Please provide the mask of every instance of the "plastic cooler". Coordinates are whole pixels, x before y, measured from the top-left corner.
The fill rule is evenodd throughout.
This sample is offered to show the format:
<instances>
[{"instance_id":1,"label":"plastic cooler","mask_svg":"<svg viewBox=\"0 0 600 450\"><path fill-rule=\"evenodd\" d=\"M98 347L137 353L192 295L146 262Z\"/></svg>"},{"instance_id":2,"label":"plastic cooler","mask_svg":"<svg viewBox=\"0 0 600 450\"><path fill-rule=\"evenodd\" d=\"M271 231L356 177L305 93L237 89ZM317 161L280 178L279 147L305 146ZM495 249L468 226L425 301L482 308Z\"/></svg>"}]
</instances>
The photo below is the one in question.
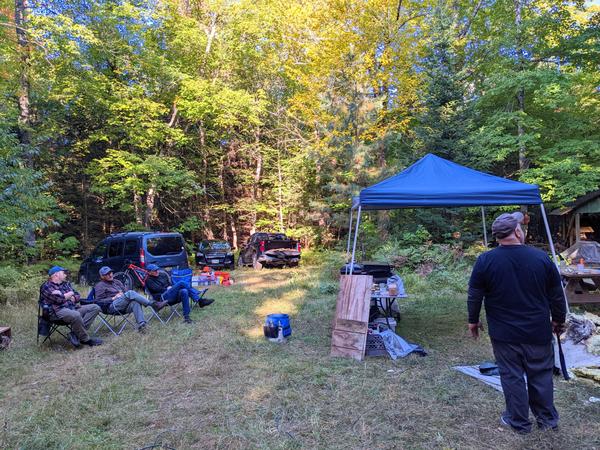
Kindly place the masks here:
<instances>
[{"instance_id":1,"label":"plastic cooler","mask_svg":"<svg viewBox=\"0 0 600 450\"><path fill-rule=\"evenodd\" d=\"M283 335L285 337L289 337L292 333L291 325L288 314L269 314L266 319L266 325L272 324L277 327L280 326L282 327Z\"/></svg>"},{"instance_id":2,"label":"plastic cooler","mask_svg":"<svg viewBox=\"0 0 600 450\"><path fill-rule=\"evenodd\" d=\"M173 284L180 282L184 282L189 289L192 283L192 279L193 273L192 269L187 268L185 269L173 269L171 273L171 277Z\"/></svg>"}]
</instances>

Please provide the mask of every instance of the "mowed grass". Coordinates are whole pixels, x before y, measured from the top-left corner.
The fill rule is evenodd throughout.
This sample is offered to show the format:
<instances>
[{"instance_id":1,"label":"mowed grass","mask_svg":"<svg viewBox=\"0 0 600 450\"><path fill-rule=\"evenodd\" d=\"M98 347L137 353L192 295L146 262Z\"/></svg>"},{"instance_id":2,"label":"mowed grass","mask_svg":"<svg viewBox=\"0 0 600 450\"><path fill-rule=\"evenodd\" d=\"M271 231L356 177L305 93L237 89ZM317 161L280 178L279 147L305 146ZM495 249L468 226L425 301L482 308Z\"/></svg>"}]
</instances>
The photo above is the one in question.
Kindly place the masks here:
<instances>
[{"instance_id":1,"label":"mowed grass","mask_svg":"<svg viewBox=\"0 0 600 450\"><path fill-rule=\"evenodd\" d=\"M139 449L156 443L175 449L250 448L273 449L461 448L470 449L585 449L600 448L600 403L587 403L590 396L600 396L599 387L585 381L563 382L556 378L556 404L562 417L559 433L537 431L522 437L497 426L503 403L502 394L453 370L451 366L477 363L493 359L488 338L472 342L465 332L465 295L448 284L433 286L417 276L407 276L406 283L411 297L401 303L402 319L396 331L408 340L421 344L429 353L428 357L411 356L396 361L373 357L363 362L329 357L331 326L337 292L336 271L325 267L302 267L295 269L236 270L236 286L211 288L209 296L217 300L211 306L193 313L196 324L188 327L178 320L165 326L153 322L146 336L129 331L117 339L105 334L105 346L75 350L62 343L37 347L35 343L36 301L23 305L4 304L0 310L0 323L13 326L14 343L10 350L0 353L0 449ZM294 336L285 344L270 343L262 337L262 324L267 313L290 313Z\"/></svg>"}]
</instances>

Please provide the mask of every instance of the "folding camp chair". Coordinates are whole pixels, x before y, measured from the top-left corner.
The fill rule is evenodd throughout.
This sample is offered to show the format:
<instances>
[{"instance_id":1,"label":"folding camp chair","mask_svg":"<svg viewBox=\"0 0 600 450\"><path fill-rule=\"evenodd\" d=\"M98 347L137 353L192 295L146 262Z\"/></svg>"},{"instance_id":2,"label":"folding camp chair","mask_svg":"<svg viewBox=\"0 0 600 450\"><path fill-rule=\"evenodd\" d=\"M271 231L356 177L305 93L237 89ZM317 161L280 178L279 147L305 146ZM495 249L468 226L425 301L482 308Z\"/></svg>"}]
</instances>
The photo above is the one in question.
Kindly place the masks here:
<instances>
[{"instance_id":1,"label":"folding camp chair","mask_svg":"<svg viewBox=\"0 0 600 450\"><path fill-rule=\"evenodd\" d=\"M100 322L94 333L98 333L101 329L106 328L115 336L119 336L129 324L134 330L137 329L136 325L129 319L133 313L123 312L116 310L110 309L110 304L99 304L95 302L95 291L93 287L89 293L87 299L83 303L95 303L100 306L101 310L97 317Z\"/></svg>"},{"instance_id":2,"label":"folding camp chair","mask_svg":"<svg viewBox=\"0 0 600 450\"><path fill-rule=\"evenodd\" d=\"M205 298L205 294L208 292L209 288L205 288L198 291L199 293L200 294L198 299L196 300L195 300L190 297L190 301L191 299L193 302L193 307L197 307L199 308L203 307L199 304L203 301L201 300L210 300L207 298Z\"/></svg>"},{"instance_id":3,"label":"folding camp chair","mask_svg":"<svg viewBox=\"0 0 600 450\"><path fill-rule=\"evenodd\" d=\"M154 314L161 323L165 324L169 322L172 318L176 316L181 318L183 314L179 312L177 307L178 303L172 305L168 303L165 308L168 308L169 313L166 318L161 317L157 312L153 310ZM152 295L144 284L144 292L148 299L153 299Z\"/></svg>"},{"instance_id":4,"label":"folding camp chair","mask_svg":"<svg viewBox=\"0 0 600 450\"><path fill-rule=\"evenodd\" d=\"M52 318L51 310L51 306L43 303L40 298L38 301L38 321L36 342L39 346L40 340L40 336L44 336L42 343L43 344L47 341L52 342L51 336L56 333L60 335L72 345L68 335L72 330L71 325L61 320ZM66 327L68 331L64 331Z\"/></svg>"}]
</instances>

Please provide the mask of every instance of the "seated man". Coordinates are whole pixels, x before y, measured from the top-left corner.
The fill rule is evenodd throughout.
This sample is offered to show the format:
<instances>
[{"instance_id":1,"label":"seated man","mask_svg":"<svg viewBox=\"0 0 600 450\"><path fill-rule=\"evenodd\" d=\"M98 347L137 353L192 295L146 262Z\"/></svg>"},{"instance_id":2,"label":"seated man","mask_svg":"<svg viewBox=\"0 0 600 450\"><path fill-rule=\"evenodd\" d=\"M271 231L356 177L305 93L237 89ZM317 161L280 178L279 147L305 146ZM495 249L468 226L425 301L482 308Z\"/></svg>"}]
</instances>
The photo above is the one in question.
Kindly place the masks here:
<instances>
[{"instance_id":1,"label":"seated man","mask_svg":"<svg viewBox=\"0 0 600 450\"><path fill-rule=\"evenodd\" d=\"M108 308L109 314L122 313L128 313L133 312L140 333L144 333L146 325L145 317L141 306L150 306L157 310L159 310L166 306L166 302L157 302L146 298L140 294L132 290L127 290L121 282L113 278L113 272L110 267L104 266L99 271L101 281L96 284L94 288L95 292L95 303Z\"/></svg>"},{"instance_id":2,"label":"seated man","mask_svg":"<svg viewBox=\"0 0 600 450\"><path fill-rule=\"evenodd\" d=\"M191 297L195 301L199 302L199 306L203 307L207 306L213 302L213 300L207 299L200 299L200 294L196 289L190 288L185 282L177 282L173 286L167 273L163 271L159 271L159 267L154 264L149 264L147 268L149 275L146 281L146 287L155 300L159 299L166 302L171 305L182 303L184 319L184 323L193 323L189 315L191 310L189 299Z\"/></svg>"},{"instance_id":3,"label":"seated man","mask_svg":"<svg viewBox=\"0 0 600 450\"><path fill-rule=\"evenodd\" d=\"M100 311L99 305L83 305L79 304L80 298L80 294L71 287L70 283L66 281L67 276L63 267L55 266L48 271L49 279L40 288L40 299L42 303L50 306L49 320L61 320L71 326L72 331L69 335L69 340L75 347L79 347L81 343L91 346L102 345L102 340L90 337L86 331Z\"/></svg>"}]
</instances>

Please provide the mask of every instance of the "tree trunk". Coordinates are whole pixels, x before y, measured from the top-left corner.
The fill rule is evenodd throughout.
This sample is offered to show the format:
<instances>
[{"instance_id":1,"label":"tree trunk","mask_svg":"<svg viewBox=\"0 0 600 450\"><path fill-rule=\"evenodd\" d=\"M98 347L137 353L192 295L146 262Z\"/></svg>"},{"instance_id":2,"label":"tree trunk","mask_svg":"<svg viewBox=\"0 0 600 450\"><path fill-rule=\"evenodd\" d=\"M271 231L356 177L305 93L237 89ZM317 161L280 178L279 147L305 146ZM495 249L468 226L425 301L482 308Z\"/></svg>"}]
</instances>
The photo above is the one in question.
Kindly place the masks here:
<instances>
[{"instance_id":1,"label":"tree trunk","mask_svg":"<svg viewBox=\"0 0 600 450\"><path fill-rule=\"evenodd\" d=\"M524 87L521 86L518 90L516 97L517 97L517 103L520 116L517 121L517 125L519 152L519 169L521 174L529 168L529 161L526 154L527 150L524 143L524 129L522 123L522 116L524 115L525 97L525 92ZM516 49L518 57L518 66L517 71L522 72L525 67L525 52L523 46L522 18L523 0L514 0L515 16L515 23L517 35L516 40Z\"/></svg>"},{"instance_id":2,"label":"tree trunk","mask_svg":"<svg viewBox=\"0 0 600 450\"><path fill-rule=\"evenodd\" d=\"M33 168L33 153L31 147L31 133L32 120L30 108L30 64L31 50L28 38L26 34L28 23L29 0L15 0L15 19L17 42L20 62L19 71L18 106L19 111L17 132L19 141L23 150L23 159L27 167ZM24 231L23 239L26 246L34 247L36 244L35 230L31 227L27 227Z\"/></svg>"},{"instance_id":3,"label":"tree trunk","mask_svg":"<svg viewBox=\"0 0 600 450\"><path fill-rule=\"evenodd\" d=\"M257 211L256 206L259 199L260 194L259 185L261 177L262 171L262 166L263 162L262 155L259 144L260 137L260 133L258 130L255 134L256 154L256 166L253 189L252 190L252 201L253 209L251 217L251 234L256 233Z\"/></svg>"},{"instance_id":4,"label":"tree trunk","mask_svg":"<svg viewBox=\"0 0 600 450\"><path fill-rule=\"evenodd\" d=\"M278 148L277 159L278 181L278 210L279 226L279 230L281 233L285 233L285 230L283 214L283 199L282 186L283 180L282 182L281 159L281 153Z\"/></svg>"},{"instance_id":5,"label":"tree trunk","mask_svg":"<svg viewBox=\"0 0 600 450\"><path fill-rule=\"evenodd\" d=\"M202 152L203 170L203 177L202 181L203 185L203 190L204 206L202 209L202 218L204 225L204 234L206 239L214 239L214 235L210 223L210 208L208 200L208 156L205 144L205 133L202 121L200 124L199 131L200 147Z\"/></svg>"},{"instance_id":6,"label":"tree trunk","mask_svg":"<svg viewBox=\"0 0 600 450\"><path fill-rule=\"evenodd\" d=\"M25 150L25 160L29 167L32 167L32 153L30 148L31 140L30 132L31 128L30 95L30 86L29 71L31 50L26 33L29 7L28 0L15 0L15 20L17 40L20 61L19 72L18 107L19 107L18 128L18 133L19 141Z\"/></svg>"},{"instance_id":7,"label":"tree trunk","mask_svg":"<svg viewBox=\"0 0 600 450\"><path fill-rule=\"evenodd\" d=\"M84 175L81 180L81 193L83 204L83 220L82 245L87 253L89 246L89 223L88 200L87 192L86 179Z\"/></svg>"},{"instance_id":8,"label":"tree trunk","mask_svg":"<svg viewBox=\"0 0 600 450\"><path fill-rule=\"evenodd\" d=\"M223 230L222 237L223 235L223 240L228 241L228 216L226 208L225 188L225 160L224 162L225 157L222 157L220 163L220 169L219 176L221 195L221 203L223 208L222 212Z\"/></svg>"},{"instance_id":9,"label":"tree trunk","mask_svg":"<svg viewBox=\"0 0 600 450\"><path fill-rule=\"evenodd\" d=\"M142 206L141 208L142 199L139 193L138 192L134 192L134 196L133 200L134 206L135 220L137 225L143 225Z\"/></svg>"},{"instance_id":10,"label":"tree trunk","mask_svg":"<svg viewBox=\"0 0 600 450\"><path fill-rule=\"evenodd\" d=\"M232 248L237 250L238 246L238 238L237 233L236 220L234 216L230 216L230 221L232 237Z\"/></svg>"},{"instance_id":11,"label":"tree trunk","mask_svg":"<svg viewBox=\"0 0 600 450\"><path fill-rule=\"evenodd\" d=\"M216 28L218 16L215 12L210 15L210 26L205 30L207 37L207 41L205 49L205 53L206 57L210 52L216 34L217 26Z\"/></svg>"},{"instance_id":12,"label":"tree trunk","mask_svg":"<svg viewBox=\"0 0 600 450\"><path fill-rule=\"evenodd\" d=\"M151 186L148 191L146 195L146 206L144 218L144 222L143 224L146 229L150 229L153 219L155 216L155 204L156 190L155 186Z\"/></svg>"}]
</instances>

